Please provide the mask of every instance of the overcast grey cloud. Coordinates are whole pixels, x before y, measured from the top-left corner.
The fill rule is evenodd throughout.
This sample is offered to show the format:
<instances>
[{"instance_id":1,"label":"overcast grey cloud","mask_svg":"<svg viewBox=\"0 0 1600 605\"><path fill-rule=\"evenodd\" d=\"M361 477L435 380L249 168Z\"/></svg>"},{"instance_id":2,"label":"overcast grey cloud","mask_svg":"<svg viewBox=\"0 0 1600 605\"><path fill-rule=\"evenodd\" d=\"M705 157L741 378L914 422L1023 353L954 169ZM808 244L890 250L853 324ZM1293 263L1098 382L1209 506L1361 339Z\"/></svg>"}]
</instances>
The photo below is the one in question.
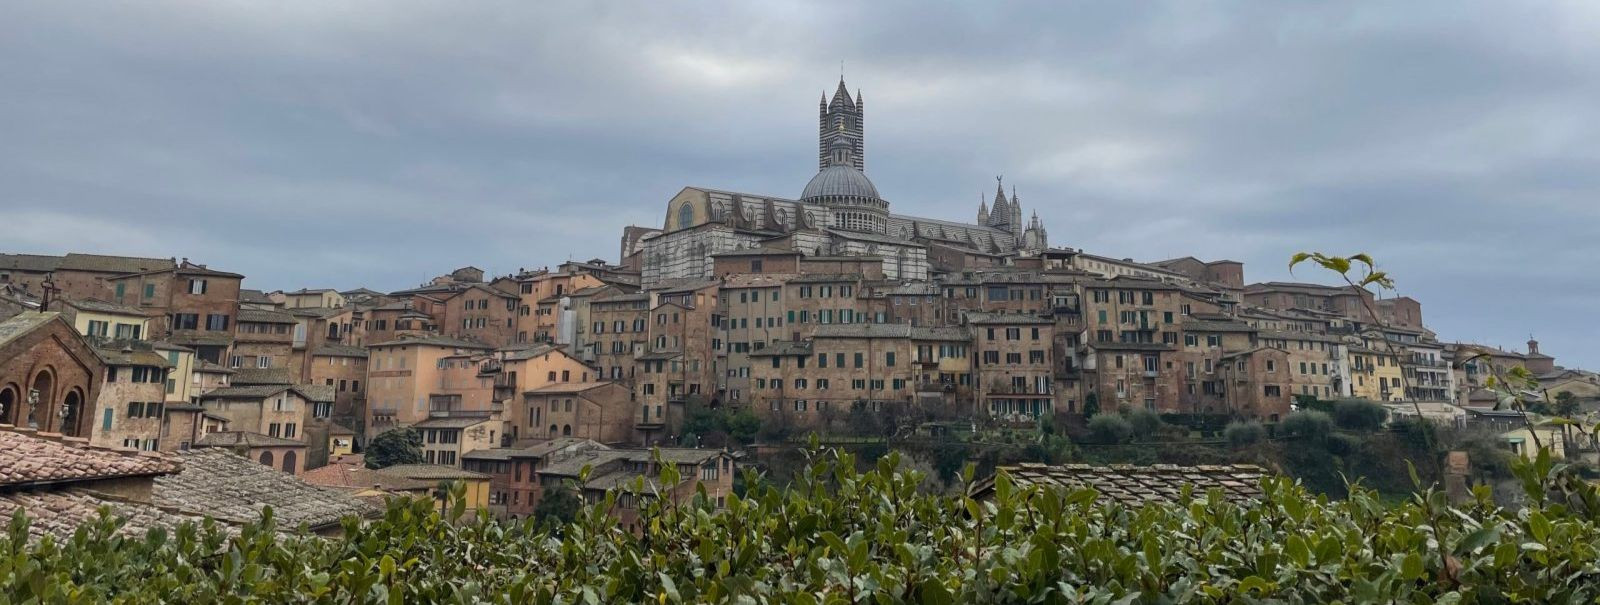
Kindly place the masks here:
<instances>
[{"instance_id":1,"label":"overcast grey cloud","mask_svg":"<svg viewBox=\"0 0 1600 605\"><path fill-rule=\"evenodd\" d=\"M868 172L898 212L967 219L1001 172L1049 226L1053 243L1144 261L1185 255L1245 261L1248 280L1290 279L1285 261L1295 250L1370 251L1398 280L1401 293L1422 299L1428 324L1447 338L1519 347L1531 332L1563 363L1600 366L1600 272L1600 61L1600 3L1167 3L689 2L213 2L9 3L0 22L0 193L7 251L79 251L196 258L249 276L247 286L268 289L313 286L401 288L465 263L501 273L573 258L615 258L621 226L661 224L665 201L685 184L794 196L815 170L814 100L833 88L842 58L850 85L866 93Z\"/></svg>"}]
</instances>

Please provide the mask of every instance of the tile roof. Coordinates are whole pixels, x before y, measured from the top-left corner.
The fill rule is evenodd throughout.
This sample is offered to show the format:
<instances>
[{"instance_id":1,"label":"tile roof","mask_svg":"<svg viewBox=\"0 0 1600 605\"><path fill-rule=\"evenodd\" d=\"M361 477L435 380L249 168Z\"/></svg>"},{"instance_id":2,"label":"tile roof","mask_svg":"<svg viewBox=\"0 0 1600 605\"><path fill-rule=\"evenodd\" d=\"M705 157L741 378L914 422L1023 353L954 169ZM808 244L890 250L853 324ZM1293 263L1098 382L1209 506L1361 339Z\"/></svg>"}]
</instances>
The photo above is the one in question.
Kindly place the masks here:
<instances>
[{"instance_id":1,"label":"tile roof","mask_svg":"<svg viewBox=\"0 0 1600 605\"><path fill-rule=\"evenodd\" d=\"M249 431L219 431L206 434L196 443L196 447L306 447L305 443L295 440L276 437Z\"/></svg>"},{"instance_id":2,"label":"tile roof","mask_svg":"<svg viewBox=\"0 0 1600 605\"><path fill-rule=\"evenodd\" d=\"M60 302L78 309L91 312L148 317L153 314L149 311L143 309L91 298L81 299L72 299L62 298Z\"/></svg>"},{"instance_id":3,"label":"tile roof","mask_svg":"<svg viewBox=\"0 0 1600 605\"><path fill-rule=\"evenodd\" d=\"M344 345L327 344L318 347L312 350L311 356L338 357L363 358L369 357L369 352L363 347L348 346Z\"/></svg>"},{"instance_id":4,"label":"tile roof","mask_svg":"<svg viewBox=\"0 0 1600 605\"><path fill-rule=\"evenodd\" d=\"M298 322L294 316L284 312L251 308L239 308L236 321L241 322L278 324L294 324Z\"/></svg>"},{"instance_id":5,"label":"tile roof","mask_svg":"<svg viewBox=\"0 0 1600 605\"><path fill-rule=\"evenodd\" d=\"M420 336L403 336L397 339L385 342L368 345L368 348L407 345L425 345L456 348L489 350L493 348L482 343L451 338L440 335L424 335Z\"/></svg>"},{"instance_id":6,"label":"tile roof","mask_svg":"<svg viewBox=\"0 0 1600 605\"><path fill-rule=\"evenodd\" d=\"M237 368L231 383L235 385L289 385L295 382L295 375L289 368Z\"/></svg>"},{"instance_id":7,"label":"tile roof","mask_svg":"<svg viewBox=\"0 0 1600 605\"><path fill-rule=\"evenodd\" d=\"M422 481L435 480L464 479L488 479L488 475L451 466L430 464L402 464L379 469L379 472L390 476Z\"/></svg>"},{"instance_id":8,"label":"tile roof","mask_svg":"<svg viewBox=\"0 0 1600 605\"><path fill-rule=\"evenodd\" d=\"M337 488L352 489L374 488L394 492L422 491L433 488L437 483L387 474L355 464L335 463L307 471L301 476L302 480L314 485Z\"/></svg>"},{"instance_id":9,"label":"tile roof","mask_svg":"<svg viewBox=\"0 0 1600 605\"><path fill-rule=\"evenodd\" d=\"M73 253L67 253L61 260L56 269L117 273L135 273L171 269L177 266L173 259L150 258Z\"/></svg>"},{"instance_id":10,"label":"tile roof","mask_svg":"<svg viewBox=\"0 0 1600 605\"><path fill-rule=\"evenodd\" d=\"M791 356L800 356L809 355L813 350L813 343L809 341L776 341L763 348L750 351L749 356L754 357Z\"/></svg>"},{"instance_id":11,"label":"tile roof","mask_svg":"<svg viewBox=\"0 0 1600 605\"><path fill-rule=\"evenodd\" d=\"M1243 504L1262 499L1261 479L1268 473L1260 467L1252 465L1212 465L1190 466L1166 465L1139 466L1131 465L1094 466L1083 464L1047 465L1034 463L1024 463L1019 465L1000 467L996 472L1006 472L1017 486L1024 487L1035 485L1074 488L1089 487L1098 491L1102 499L1128 506L1138 506L1152 501L1184 505L1182 491L1185 486L1193 486L1193 498L1204 498L1210 489L1219 489L1224 499L1232 503ZM992 478L975 486L974 495L985 496L994 487Z\"/></svg>"},{"instance_id":12,"label":"tile roof","mask_svg":"<svg viewBox=\"0 0 1600 605\"><path fill-rule=\"evenodd\" d=\"M816 326L813 334L813 338L910 338L911 332L911 324L891 324L857 323L855 324L826 324Z\"/></svg>"},{"instance_id":13,"label":"tile roof","mask_svg":"<svg viewBox=\"0 0 1600 605\"><path fill-rule=\"evenodd\" d=\"M0 254L0 269L7 269L39 273L46 273L55 271L63 260L60 256L25 254Z\"/></svg>"},{"instance_id":14,"label":"tile roof","mask_svg":"<svg viewBox=\"0 0 1600 605\"><path fill-rule=\"evenodd\" d=\"M493 421L486 413L482 416L456 416L429 418L412 425L412 428L423 429L440 429L447 428L462 429Z\"/></svg>"},{"instance_id":15,"label":"tile roof","mask_svg":"<svg viewBox=\"0 0 1600 605\"><path fill-rule=\"evenodd\" d=\"M227 346L233 344L234 336L232 332L224 331L192 331L186 330L173 333L168 339L173 343L189 347L202 346Z\"/></svg>"},{"instance_id":16,"label":"tile roof","mask_svg":"<svg viewBox=\"0 0 1600 605\"><path fill-rule=\"evenodd\" d=\"M29 333L46 325L60 316L58 312L34 312L30 311L22 313L0 322L0 345L4 345L24 336Z\"/></svg>"},{"instance_id":17,"label":"tile roof","mask_svg":"<svg viewBox=\"0 0 1600 605\"><path fill-rule=\"evenodd\" d=\"M95 347L95 352L107 365L118 366L150 366L164 368L173 367L164 354L159 354L150 349L130 347L121 348L107 348Z\"/></svg>"},{"instance_id":18,"label":"tile roof","mask_svg":"<svg viewBox=\"0 0 1600 605\"><path fill-rule=\"evenodd\" d=\"M976 324L1054 324L1052 319L1025 313L999 313L977 312L966 312L967 323Z\"/></svg>"},{"instance_id":19,"label":"tile roof","mask_svg":"<svg viewBox=\"0 0 1600 605\"><path fill-rule=\"evenodd\" d=\"M336 388L332 385L301 384L293 386L293 389L308 401L315 402L333 402L337 399Z\"/></svg>"},{"instance_id":20,"label":"tile roof","mask_svg":"<svg viewBox=\"0 0 1600 605\"><path fill-rule=\"evenodd\" d=\"M563 394L579 393L614 384L612 381L596 381L590 382L552 383L524 392L528 394Z\"/></svg>"},{"instance_id":21,"label":"tile roof","mask_svg":"<svg viewBox=\"0 0 1600 605\"><path fill-rule=\"evenodd\" d=\"M610 449L606 445L588 439L564 437L536 442L516 447L483 449L475 450L463 454L462 459L499 460L507 460L526 457L543 458L558 453L594 449Z\"/></svg>"},{"instance_id":22,"label":"tile roof","mask_svg":"<svg viewBox=\"0 0 1600 605\"><path fill-rule=\"evenodd\" d=\"M240 289L238 302L242 304L260 304L271 305L275 304L266 294L260 290L252 289Z\"/></svg>"},{"instance_id":23,"label":"tile roof","mask_svg":"<svg viewBox=\"0 0 1600 605\"><path fill-rule=\"evenodd\" d=\"M247 385L243 386L232 386L215 389L201 395L201 400L216 399L261 399L273 396L289 389L290 385Z\"/></svg>"},{"instance_id":24,"label":"tile roof","mask_svg":"<svg viewBox=\"0 0 1600 605\"><path fill-rule=\"evenodd\" d=\"M33 541L48 535L58 540L70 539L80 525L99 519L100 507L110 507L111 513L123 522L115 534L121 537L142 540L148 530L159 527L171 528L186 522L199 522L204 518L139 502L129 501L76 489L41 491L20 491L0 495L0 514L9 519L19 508L28 515L30 523L28 533Z\"/></svg>"},{"instance_id":25,"label":"tile roof","mask_svg":"<svg viewBox=\"0 0 1600 605\"><path fill-rule=\"evenodd\" d=\"M206 448L178 454L184 465L181 473L156 478L153 502L159 506L166 506L236 524L257 520L264 507L271 506L281 528L294 528L303 523L314 529L333 525L346 515L368 516L379 512L369 503L342 493L309 484L295 477L220 448Z\"/></svg>"},{"instance_id":26,"label":"tile roof","mask_svg":"<svg viewBox=\"0 0 1600 605\"><path fill-rule=\"evenodd\" d=\"M525 346L520 348L510 350L505 353L503 358L508 361L525 360L551 353L561 353L565 354L564 345L552 345L544 344L540 345Z\"/></svg>"},{"instance_id":27,"label":"tile roof","mask_svg":"<svg viewBox=\"0 0 1600 605\"><path fill-rule=\"evenodd\" d=\"M168 474L178 472L181 466L174 457L148 452L89 446L86 440L65 437L52 433L36 433L29 429L18 429L0 424L0 486L11 487L96 480L100 479Z\"/></svg>"},{"instance_id":28,"label":"tile roof","mask_svg":"<svg viewBox=\"0 0 1600 605\"><path fill-rule=\"evenodd\" d=\"M197 359L194 369L197 372L203 372L227 374L235 374L234 370L218 364L209 361L204 359Z\"/></svg>"}]
</instances>

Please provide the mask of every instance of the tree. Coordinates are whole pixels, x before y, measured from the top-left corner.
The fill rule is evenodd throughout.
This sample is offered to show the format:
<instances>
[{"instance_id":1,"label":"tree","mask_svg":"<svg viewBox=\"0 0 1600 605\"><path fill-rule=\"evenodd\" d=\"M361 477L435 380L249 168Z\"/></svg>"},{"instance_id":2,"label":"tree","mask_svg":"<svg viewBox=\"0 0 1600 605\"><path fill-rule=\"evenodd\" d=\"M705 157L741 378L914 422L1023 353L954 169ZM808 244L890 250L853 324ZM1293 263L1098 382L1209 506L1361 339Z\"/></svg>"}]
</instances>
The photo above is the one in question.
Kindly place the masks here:
<instances>
[{"instance_id":1,"label":"tree","mask_svg":"<svg viewBox=\"0 0 1600 605\"><path fill-rule=\"evenodd\" d=\"M1257 443L1265 439L1265 429L1257 420L1230 422L1223 431L1225 437L1233 447L1241 447Z\"/></svg>"},{"instance_id":2,"label":"tree","mask_svg":"<svg viewBox=\"0 0 1600 605\"><path fill-rule=\"evenodd\" d=\"M1388 417L1388 410L1383 406L1373 402L1357 399L1350 399L1336 401L1333 407L1333 418L1338 426L1343 429L1372 432L1382 428Z\"/></svg>"},{"instance_id":3,"label":"tree","mask_svg":"<svg viewBox=\"0 0 1600 605\"><path fill-rule=\"evenodd\" d=\"M1292 413L1281 423L1280 428L1284 435L1289 437L1321 444L1333 430L1333 422L1328 414L1313 410Z\"/></svg>"},{"instance_id":4,"label":"tree","mask_svg":"<svg viewBox=\"0 0 1600 605\"><path fill-rule=\"evenodd\" d=\"M1133 428L1129 422L1120 415L1102 414L1094 417L1088 424L1088 428L1095 441L1102 444L1118 444L1127 441L1133 432Z\"/></svg>"},{"instance_id":5,"label":"tree","mask_svg":"<svg viewBox=\"0 0 1600 605\"><path fill-rule=\"evenodd\" d=\"M1159 431L1164 424L1159 415L1152 411L1140 409L1133 412L1127 416L1132 428L1134 435L1142 439L1148 439Z\"/></svg>"},{"instance_id":6,"label":"tree","mask_svg":"<svg viewBox=\"0 0 1600 605\"><path fill-rule=\"evenodd\" d=\"M392 429L377 436L370 442L364 455L366 468L379 469L401 464L417 464L423 461L421 448L422 438L418 432L408 427L399 429Z\"/></svg>"},{"instance_id":7,"label":"tree","mask_svg":"<svg viewBox=\"0 0 1600 605\"><path fill-rule=\"evenodd\" d=\"M1085 402L1083 408L1083 414L1086 419L1091 419L1098 415L1100 411L1097 393L1091 392L1085 398Z\"/></svg>"},{"instance_id":8,"label":"tree","mask_svg":"<svg viewBox=\"0 0 1600 605\"><path fill-rule=\"evenodd\" d=\"M541 523L554 522L561 524L570 523L575 519L579 509L582 505L581 501L570 487L563 485L544 493L533 514Z\"/></svg>"},{"instance_id":9,"label":"tree","mask_svg":"<svg viewBox=\"0 0 1600 605\"><path fill-rule=\"evenodd\" d=\"M1577 399L1570 391L1559 391L1555 396L1555 405L1553 410L1555 414L1562 416L1569 417L1575 416L1579 410Z\"/></svg>"}]
</instances>

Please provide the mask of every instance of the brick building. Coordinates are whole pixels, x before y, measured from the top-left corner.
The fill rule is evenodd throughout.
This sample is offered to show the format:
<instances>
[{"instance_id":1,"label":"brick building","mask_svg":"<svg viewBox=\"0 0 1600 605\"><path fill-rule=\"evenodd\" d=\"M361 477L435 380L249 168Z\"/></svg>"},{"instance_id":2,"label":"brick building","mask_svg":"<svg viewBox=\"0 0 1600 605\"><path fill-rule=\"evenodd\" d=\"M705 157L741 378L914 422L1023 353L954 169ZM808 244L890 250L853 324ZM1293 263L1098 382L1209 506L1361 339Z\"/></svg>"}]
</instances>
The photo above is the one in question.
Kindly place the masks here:
<instances>
[{"instance_id":1,"label":"brick building","mask_svg":"<svg viewBox=\"0 0 1600 605\"><path fill-rule=\"evenodd\" d=\"M79 437L91 437L93 428L93 402L98 401L104 378L105 364L80 334L55 312L25 312L0 322L0 423Z\"/></svg>"}]
</instances>

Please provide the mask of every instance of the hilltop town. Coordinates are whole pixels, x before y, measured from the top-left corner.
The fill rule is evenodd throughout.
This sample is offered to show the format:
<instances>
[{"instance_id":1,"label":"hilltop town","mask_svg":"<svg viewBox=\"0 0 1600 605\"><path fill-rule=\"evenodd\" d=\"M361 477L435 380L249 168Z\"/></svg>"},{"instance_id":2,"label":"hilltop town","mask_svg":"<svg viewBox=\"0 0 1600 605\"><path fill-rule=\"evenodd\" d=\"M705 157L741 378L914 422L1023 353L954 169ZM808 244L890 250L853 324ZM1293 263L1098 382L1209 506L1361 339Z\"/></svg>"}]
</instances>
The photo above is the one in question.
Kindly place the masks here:
<instances>
[{"instance_id":1,"label":"hilltop town","mask_svg":"<svg viewBox=\"0 0 1600 605\"><path fill-rule=\"evenodd\" d=\"M969 222L897 214L865 173L865 102L842 82L819 106L818 170L796 199L688 186L669 198L662 225L623 227L618 256L496 275L465 266L408 289L384 292L348 285L267 291L247 288L247 276L186 258L7 253L0 263L0 426L90 447L149 452L239 451L261 465L357 495L433 491L440 480L468 480L480 506L506 517L530 516L548 487L574 481L590 500L669 464L683 468L681 490L707 489L715 500L732 493L740 447L756 441L779 444L802 435L899 437L981 431L986 427L1081 427L1094 416L1149 412L1174 424L1218 428L1230 422L1278 423L1319 401L1364 400L1383 406L1391 418L1416 417L1450 427L1481 423L1505 432L1504 447L1521 454L1529 427L1513 426L1488 377L1520 367L1538 382L1520 395L1540 405L1592 406L1600 394L1600 376L1561 366L1531 338L1520 351L1456 341L1427 328L1421 301L1346 284L1249 282L1243 263L1192 257L1139 261L1051 245L1044 222L999 181ZM360 460L380 435L409 428L417 437L421 461L371 470ZM715 428L735 438L705 442L709 416L742 426ZM508 266L536 259L485 259Z\"/></svg>"}]
</instances>

